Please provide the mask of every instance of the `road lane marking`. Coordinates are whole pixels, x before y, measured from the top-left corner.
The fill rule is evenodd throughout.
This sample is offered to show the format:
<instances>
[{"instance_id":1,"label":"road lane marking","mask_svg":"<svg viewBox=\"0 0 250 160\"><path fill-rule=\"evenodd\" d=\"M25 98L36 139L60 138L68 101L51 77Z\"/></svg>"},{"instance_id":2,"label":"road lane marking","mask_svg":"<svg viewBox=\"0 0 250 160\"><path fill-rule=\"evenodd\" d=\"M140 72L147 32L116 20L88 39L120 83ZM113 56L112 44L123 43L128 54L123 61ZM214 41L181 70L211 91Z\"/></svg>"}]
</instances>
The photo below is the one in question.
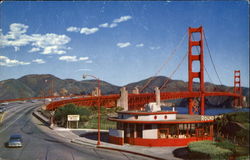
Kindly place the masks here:
<instances>
[{"instance_id":1,"label":"road lane marking","mask_svg":"<svg viewBox=\"0 0 250 160\"><path fill-rule=\"evenodd\" d=\"M0 125L2 123L5 113L4 111L3 113L0 121Z\"/></svg>"},{"instance_id":2,"label":"road lane marking","mask_svg":"<svg viewBox=\"0 0 250 160\"><path fill-rule=\"evenodd\" d=\"M8 122L8 125L1 129L0 132L0 133L7 129L8 128L18 120L23 116L24 116L24 114L28 112L25 112L33 109L39 106L35 106L30 108L25 109L24 113L19 115L15 120L10 122L9 124ZM29 105L29 107L30 107L30 106Z\"/></svg>"}]
</instances>

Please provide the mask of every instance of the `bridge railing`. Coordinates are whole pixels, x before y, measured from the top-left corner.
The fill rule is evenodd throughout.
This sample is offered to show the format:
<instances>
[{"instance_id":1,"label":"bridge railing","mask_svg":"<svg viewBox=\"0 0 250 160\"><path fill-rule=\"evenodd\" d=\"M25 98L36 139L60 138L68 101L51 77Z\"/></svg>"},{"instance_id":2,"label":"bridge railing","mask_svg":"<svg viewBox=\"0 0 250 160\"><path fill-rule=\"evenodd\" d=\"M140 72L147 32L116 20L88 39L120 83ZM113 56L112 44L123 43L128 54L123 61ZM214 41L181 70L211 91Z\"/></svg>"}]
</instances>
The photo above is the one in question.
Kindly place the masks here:
<instances>
[{"instance_id":1,"label":"bridge railing","mask_svg":"<svg viewBox=\"0 0 250 160\"><path fill-rule=\"evenodd\" d=\"M59 107L70 103L80 106L97 106L98 104L99 99L100 101L100 105L103 106L108 107L112 107L116 106L117 102L116 100L121 96L117 94L112 94L114 95L100 96L101 97L95 96L87 97L72 99L63 100L59 101L55 101L48 104L46 107L47 110L53 110Z\"/></svg>"}]
</instances>

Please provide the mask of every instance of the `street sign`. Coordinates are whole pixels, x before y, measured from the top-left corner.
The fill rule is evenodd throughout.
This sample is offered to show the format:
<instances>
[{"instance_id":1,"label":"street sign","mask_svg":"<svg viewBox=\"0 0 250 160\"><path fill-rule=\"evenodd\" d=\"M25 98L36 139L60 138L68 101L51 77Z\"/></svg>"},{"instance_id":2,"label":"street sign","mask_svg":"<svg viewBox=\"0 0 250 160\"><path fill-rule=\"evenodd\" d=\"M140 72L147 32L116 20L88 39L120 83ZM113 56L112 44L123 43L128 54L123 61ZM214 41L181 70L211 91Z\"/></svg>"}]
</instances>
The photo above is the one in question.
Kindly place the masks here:
<instances>
[{"instance_id":1,"label":"street sign","mask_svg":"<svg viewBox=\"0 0 250 160\"><path fill-rule=\"evenodd\" d=\"M202 115L201 117L201 121L214 120L214 116L206 116Z\"/></svg>"},{"instance_id":2,"label":"street sign","mask_svg":"<svg viewBox=\"0 0 250 160\"><path fill-rule=\"evenodd\" d=\"M67 115L67 120L70 121L79 121L80 119L80 115Z\"/></svg>"}]
</instances>

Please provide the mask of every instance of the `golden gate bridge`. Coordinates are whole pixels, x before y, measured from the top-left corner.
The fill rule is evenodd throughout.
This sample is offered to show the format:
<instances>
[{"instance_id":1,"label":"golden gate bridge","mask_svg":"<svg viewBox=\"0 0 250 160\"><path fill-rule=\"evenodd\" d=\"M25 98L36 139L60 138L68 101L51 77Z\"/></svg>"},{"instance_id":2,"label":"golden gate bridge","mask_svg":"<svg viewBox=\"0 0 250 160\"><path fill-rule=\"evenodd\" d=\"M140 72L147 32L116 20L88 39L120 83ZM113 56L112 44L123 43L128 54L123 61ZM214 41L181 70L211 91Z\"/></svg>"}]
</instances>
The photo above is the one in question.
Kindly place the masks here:
<instances>
[{"instance_id":1,"label":"golden gate bridge","mask_svg":"<svg viewBox=\"0 0 250 160\"><path fill-rule=\"evenodd\" d=\"M183 92L160 92L159 94L160 100L164 100L179 99L188 98L188 110L189 114L198 114L205 115L205 97L210 96L227 96L234 97L234 106L242 106L242 92L240 80L240 71L235 69L234 74L234 88L233 92L209 92L205 90L204 81L204 71L208 74L208 78L211 79L204 64L204 41L205 41L211 61L217 76L221 85L222 85L219 75L215 67L205 35L204 31L202 26L197 28L188 27L188 51L177 66L175 70L170 74L169 78L173 76L188 55L188 90ZM79 106L97 106L99 105L107 107L117 107L122 96L122 94L113 94L111 95L101 95L89 97L82 97L71 99L56 101L49 103L46 107L47 110L54 110L59 107L69 103L75 104ZM169 59L160 68L152 78L136 93L127 93L127 100L128 110L139 110L143 109L145 104L156 101L157 97L156 93L143 93L144 89L152 82L175 53L177 49L175 49L170 55ZM198 78L200 83L198 92L194 90L193 82L195 78ZM199 71L193 71L193 62L199 62ZM159 89L160 90L166 87L169 80L168 78ZM194 40L194 34L199 35L199 40ZM41 99L45 97L43 97L28 98L31 99ZM49 96L48 98L54 98L57 96ZM4 101L15 101L13 100L1 100ZM199 99L198 106L196 99ZM14 99L17 100L25 100L23 99ZM180 44L176 47L179 47L181 43ZM183 37L182 41L185 39Z\"/></svg>"}]
</instances>

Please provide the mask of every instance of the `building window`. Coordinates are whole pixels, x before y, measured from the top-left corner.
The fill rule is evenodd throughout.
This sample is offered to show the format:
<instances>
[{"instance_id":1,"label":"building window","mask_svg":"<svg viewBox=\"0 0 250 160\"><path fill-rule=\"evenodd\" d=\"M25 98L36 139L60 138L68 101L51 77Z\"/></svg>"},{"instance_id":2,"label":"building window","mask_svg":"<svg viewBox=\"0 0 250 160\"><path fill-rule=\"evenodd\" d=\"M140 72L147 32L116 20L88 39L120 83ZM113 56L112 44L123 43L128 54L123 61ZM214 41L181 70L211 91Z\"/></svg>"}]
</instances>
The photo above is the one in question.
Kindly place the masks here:
<instances>
[{"instance_id":1,"label":"building window","mask_svg":"<svg viewBox=\"0 0 250 160\"><path fill-rule=\"evenodd\" d=\"M129 124L129 128L130 138L135 138L135 124Z\"/></svg>"},{"instance_id":2,"label":"building window","mask_svg":"<svg viewBox=\"0 0 250 160\"><path fill-rule=\"evenodd\" d=\"M138 138L142 138L142 124L137 124L136 127L136 137Z\"/></svg>"},{"instance_id":3,"label":"building window","mask_svg":"<svg viewBox=\"0 0 250 160\"><path fill-rule=\"evenodd\" d=\"M191 137L196 137L196 131L195 133L196 125L194 124L190 124L190 129L189 134L190 132Z\"/></svg>"},{"instance_id":4,"label":"building window","mask_svg":"<svg viewBox=\"0 0 250 160\"><path fill-rule=\"evenodd\" d=\"M117 129L119 130L123 130L123 123L119 122L117 122Z\"/></svg>"},{"instance_id":5,"label":"building window","mask_svg":"<svg viewBox=\"0 0 250 160\"><path fill-rule=\"evenodd\" d=\"M204 133L204 129L202 128L197 128L196 131L196 136L199 137L203 137Z\"/></svg>"},{"instance_id":6,"label":"building window","mask_svg":"<svg viewBox=\"0 0 250 160\"><path fill-rule=\"evenodd\" d=\"M170 138L171 136L169 134L169 129L167 128L162 129L164 128L160 129L159 128L158 137L159 138Z\"/></svg>"},{"instance_id":7,"label":"building window","mask_svg":"<svg viewBox=\"0 0 250 160\"><path fill-rule=\"evenodd\" d=\"M145 124L144 127L145 130L150 129L152 129L152 125L150 124Z\"/></svg>"}]
</instances>

